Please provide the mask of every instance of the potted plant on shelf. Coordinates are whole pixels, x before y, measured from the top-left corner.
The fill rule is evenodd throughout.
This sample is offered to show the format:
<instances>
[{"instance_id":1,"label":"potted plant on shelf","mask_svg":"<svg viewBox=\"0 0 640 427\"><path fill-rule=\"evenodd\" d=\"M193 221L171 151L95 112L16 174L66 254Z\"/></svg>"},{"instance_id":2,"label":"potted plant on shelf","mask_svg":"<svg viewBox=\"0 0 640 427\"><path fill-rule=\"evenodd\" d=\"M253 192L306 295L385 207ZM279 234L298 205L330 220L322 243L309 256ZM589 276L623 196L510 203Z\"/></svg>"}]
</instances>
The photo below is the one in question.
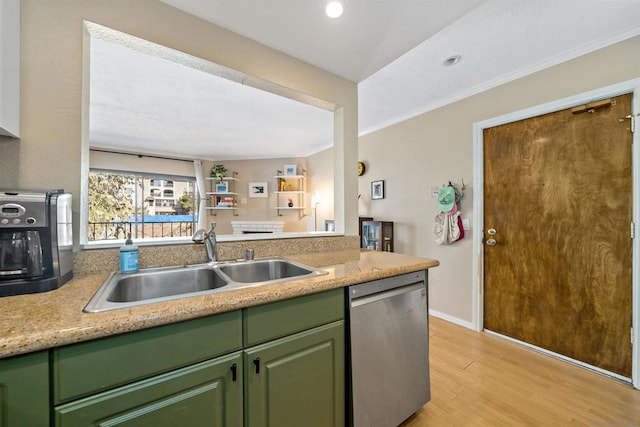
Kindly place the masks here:
<instances>
[{"instance_id":1,"label":"potted plant on shelf","mask_svg":"<svg viewBox=\"0 0 640 427\"><path fill-rule=\"evenodd\" d=\"M210 177L215 177L216 179L215 183L223 183L224 181L224 177L227 170L225 166L224 165L216 164L211 168L210 173Z\"/></svg>"}]
</instances>

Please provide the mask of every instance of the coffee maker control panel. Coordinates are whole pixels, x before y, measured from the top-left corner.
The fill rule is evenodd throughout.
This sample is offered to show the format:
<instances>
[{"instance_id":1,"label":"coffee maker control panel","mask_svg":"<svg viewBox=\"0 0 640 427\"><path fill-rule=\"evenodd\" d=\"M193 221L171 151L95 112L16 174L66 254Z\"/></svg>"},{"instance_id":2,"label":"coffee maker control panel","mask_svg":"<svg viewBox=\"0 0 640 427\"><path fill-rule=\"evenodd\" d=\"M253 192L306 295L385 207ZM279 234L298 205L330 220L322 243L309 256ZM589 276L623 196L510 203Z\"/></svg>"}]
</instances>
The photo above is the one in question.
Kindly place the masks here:
<instances>
[{"instance_id":1,"label":"coffee maker control panel","mask_svg":"<svg viewBox=\"0 0 640 427\"><path fill-rule=\"evenodd\" d=\"M4 193L0 195L0 229L5 228L45 227L48 225L47 216L46 194L10 194Z\"/></svg>"}]
</instances>

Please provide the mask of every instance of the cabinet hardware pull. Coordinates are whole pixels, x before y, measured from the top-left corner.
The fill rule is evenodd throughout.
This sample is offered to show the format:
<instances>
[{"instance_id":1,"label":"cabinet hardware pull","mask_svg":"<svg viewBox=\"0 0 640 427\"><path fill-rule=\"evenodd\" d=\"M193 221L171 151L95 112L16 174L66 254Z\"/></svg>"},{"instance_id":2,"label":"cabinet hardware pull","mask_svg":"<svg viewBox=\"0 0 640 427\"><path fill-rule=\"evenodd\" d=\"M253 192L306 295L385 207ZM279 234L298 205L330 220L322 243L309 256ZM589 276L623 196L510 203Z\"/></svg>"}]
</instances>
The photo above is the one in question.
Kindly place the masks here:
<instances>
[{"instance_id":1,"label":"cabinet hardware pull","mask_svg":"<svg viewBox=\"0 0 640 427\"><path fill-rule=\"evenodd\" d=\"M259 374L260 370L260 358L255 358L253 362L255 366L255 373L258 374Z\"/></svg>"},{"instance_id":2,"label":"cabinet hardware pull","mask_svg":"<svg viewBox=\"0 0 640 427\"><path fill-rule=\"evenodd\" d=\"M237 379L237 364L233 363L231 367L232 377L232 381L234 381L234 383Z\"/></svg>"}]
</instances>

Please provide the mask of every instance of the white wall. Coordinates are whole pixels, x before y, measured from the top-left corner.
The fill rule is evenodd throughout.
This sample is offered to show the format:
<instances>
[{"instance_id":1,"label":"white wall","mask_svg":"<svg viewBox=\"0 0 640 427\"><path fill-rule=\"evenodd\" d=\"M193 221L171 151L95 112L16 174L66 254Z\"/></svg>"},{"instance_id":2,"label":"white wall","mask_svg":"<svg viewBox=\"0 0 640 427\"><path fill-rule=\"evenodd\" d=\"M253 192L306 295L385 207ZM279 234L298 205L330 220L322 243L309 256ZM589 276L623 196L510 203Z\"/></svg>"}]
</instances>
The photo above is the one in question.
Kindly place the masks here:
<instances>
[{"instance_id":1,"label":"white wall","mask_svg":"<svg viewBox=\"0 0 640 427\"><path fill-rule=\"evenodd\" d=\"M83 61L85 57L83 38L83 20L87 20L196 56L329 102L338 106L337 117L336 161L335 168L342 183L340 192L334 196L341 202L336 205L343 217L352 218L357 208L353 195L357 190L356 174L352 167L357 157L357 86L351 82L188 14L155 0L115 1L93 0L21 0L21 140L0 137L0 188L27 189L62 188L73 193L74 239L78 239L82 162L88 167L87 93L83 85ZM346 231L357 234L357 220L347 220Z\"/></svg>"},{"instance_id":2,"label":"white wall","mask_svg":"<svg viewBox=\"0 0 640 427\"><path fill-rule=\"evenodd\" d=\"M324 231L325 220L334 220L334 167L333 163L334 153L334 149L327 149L308 157L309 172L308 176L309 190L309 204L312 200L312 197L316 197L318 202L315 208L315 214L312 210L313 217L309 217L309 230L313 230Z\"/></svg>"},{"instance_id":3,"label":"white wall","mask_svg":"<svg viewBox=\"0 0 640 427\"><path fill-rule=\"evenodd\" d=\"M359 179L359 192L363 195L359 202L359 214L395 222L395 247L397 252L440 259L441 265L430 271L430 308L463 324L472 325L472 234L482 230L472 230L465 235L465 239L448 246L436 245L432 236L433 218L437 212L435 199L430 197L431 186L439 186L451 180L459 183L463 179L469 186L462 201L462 217L473 220L472 124L476 122L620 82L640 77L640 37L636 37L528 76L359 138L359 160L367 162L367 173ZM386 180L386 198L382 200L370 200L370 181L379 179Z\"/></svg>"}]
</instances>

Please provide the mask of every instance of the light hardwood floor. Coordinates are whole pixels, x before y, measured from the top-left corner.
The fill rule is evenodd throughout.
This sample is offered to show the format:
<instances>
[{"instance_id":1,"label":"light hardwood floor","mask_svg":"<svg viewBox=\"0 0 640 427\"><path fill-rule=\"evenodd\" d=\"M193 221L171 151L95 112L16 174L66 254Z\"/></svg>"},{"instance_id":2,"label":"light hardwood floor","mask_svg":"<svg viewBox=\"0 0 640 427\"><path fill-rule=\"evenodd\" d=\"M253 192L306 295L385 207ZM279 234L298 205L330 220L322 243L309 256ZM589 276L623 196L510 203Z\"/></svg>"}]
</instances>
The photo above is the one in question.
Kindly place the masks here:
<instances>
[{"instance_id":1,"label":"light hardwood floor","mask_svg":"<svg viewBox=\"0 0 640 427\"><path fill-rule=\"evenodd\" d=\"M555 426L634 427L640 426L640 392L629 385L488 334L475 332L443 320L430 317L430 363L432 400L404 423L401 427L484 427Z\"/></svg>"}]
</instances>

